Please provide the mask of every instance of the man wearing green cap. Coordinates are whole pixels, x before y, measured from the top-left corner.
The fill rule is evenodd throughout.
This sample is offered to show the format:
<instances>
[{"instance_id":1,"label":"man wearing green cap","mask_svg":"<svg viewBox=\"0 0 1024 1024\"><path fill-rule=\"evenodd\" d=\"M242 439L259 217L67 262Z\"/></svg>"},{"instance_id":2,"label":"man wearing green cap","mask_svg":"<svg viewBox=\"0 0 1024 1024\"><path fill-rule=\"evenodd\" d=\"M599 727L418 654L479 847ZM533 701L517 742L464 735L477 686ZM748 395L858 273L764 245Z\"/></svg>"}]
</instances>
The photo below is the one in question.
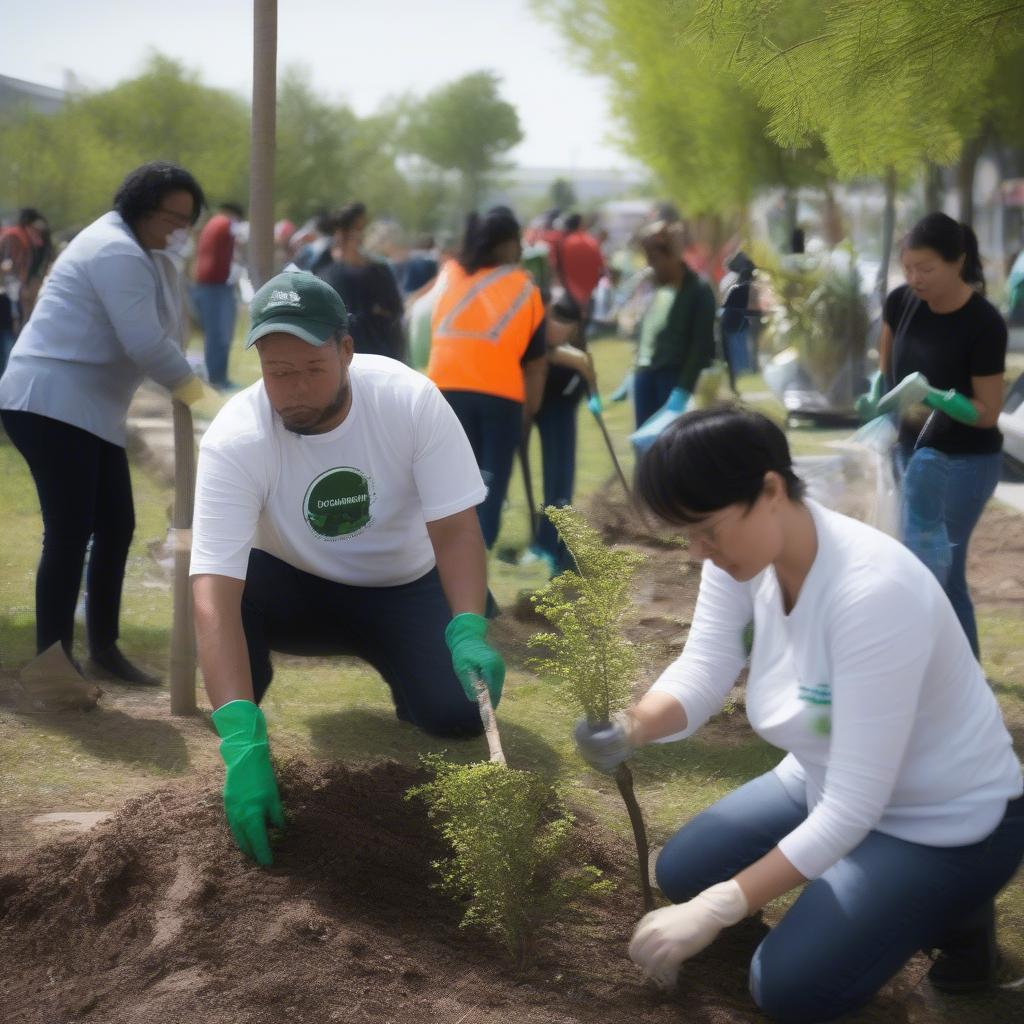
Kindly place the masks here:
<instances>
[{"instance_id":1,"label":"man wearing green cap","mask_svg":"<svg viewBox=\"0 0 1024 1024\"><path fill-rule=\"evenodd\" d=\"M265 824L284 821L268 751L266 723L258 705L272 679L271 650L300 654L354 653L378 670L390 688L398 717L438 737L474 736L482 730L472 681L481 677L497 705L504 678L504 661L486 642L486 555L475 509L486 493L471 447L450 406L428 379L389 357L354 354L345 305L331 286L303 271L274 276L252 299L248 345L258 348L263 379L230 399L210 426L200 446L191 565L199 657L227 770L224 797L229 823L240 849L264 865L272 861Z\"/></svg>"}]
</instances>

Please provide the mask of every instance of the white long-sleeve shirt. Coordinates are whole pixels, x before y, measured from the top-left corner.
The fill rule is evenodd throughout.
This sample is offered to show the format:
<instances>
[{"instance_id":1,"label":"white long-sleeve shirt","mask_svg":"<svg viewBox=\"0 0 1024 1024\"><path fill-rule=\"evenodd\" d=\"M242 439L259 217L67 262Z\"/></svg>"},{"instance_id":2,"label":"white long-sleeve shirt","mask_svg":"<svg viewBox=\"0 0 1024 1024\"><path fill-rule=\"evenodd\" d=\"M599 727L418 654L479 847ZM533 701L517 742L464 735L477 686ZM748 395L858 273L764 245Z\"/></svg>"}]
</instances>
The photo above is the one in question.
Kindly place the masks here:
<instances>
[{"instance_id":1,"label":"white long-sleeve shirt","mask_svg":"<svg viewBox=\"0 0 1024 1024\"><path fill-rule=\"evenodd\" d=\"M688 737L721 708L745 660L741 633L752 620L755 629L745 707L752 727L765 740L789 753L774 770L789 792L809 805L809 816L778 844L783 853L808 879L817 877L857 846L873 830L918 843L942 847L972 844L989 835L1003 817L1007 801L1022 794L1021 769L996 701L948 600L934 576L902 544L864 524L808 502L817 532L818 551L795 604L788 616L773 566L744 584L705 561L692 626L684 651L652 687L675 697L687 712L687 728L664 742Z\"/></svg>"},{"instance_id":2,"label":"white long-sleeve shirt","mask_svg":"<svg viewBox=\"0 0 1024 1024\"><path fill-rule=\"evenodd\" d=\"M146 375L172 390L193 372L173 336L178 312L171 308L165 280L154 256L144 250L118 213L109 211L80 232L56 260L30 318L16 342L0 384L0 408L31 412L72 424L116 445L125 446L127 410L135 392Z\"/></svg>"}]
</instances>

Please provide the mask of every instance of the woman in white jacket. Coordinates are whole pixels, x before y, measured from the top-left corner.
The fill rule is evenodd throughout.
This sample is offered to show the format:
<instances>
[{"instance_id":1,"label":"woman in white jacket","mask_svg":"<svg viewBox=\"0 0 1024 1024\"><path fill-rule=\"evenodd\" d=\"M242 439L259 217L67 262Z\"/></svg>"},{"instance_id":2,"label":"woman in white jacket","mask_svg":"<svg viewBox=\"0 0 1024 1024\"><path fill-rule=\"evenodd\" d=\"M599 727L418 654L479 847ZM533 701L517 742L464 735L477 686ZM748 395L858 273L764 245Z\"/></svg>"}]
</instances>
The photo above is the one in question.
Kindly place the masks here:
<instances>
[{"instance_id":1,"label":"woman in white jacket","mask_svg":"<svg viewBox=\"0 0 1024 1024\"><path fill-rule=\"evenodd\" d=\"M692 627L684 651L640 701L601 732L577 723L576 744L589 763L608 772L644 743L686 739L720 709L746 660L742 634L754 623L745 709L756 733L788 753L774 770L742 786L691 820L664 846L656 865L657 885L675 905L654 911L639 923L630 947L631 957L657 982L671 987L681 963L708 945L719 932L799 885L804 891L754 954L750 973L751 993L762 1010L778 1021L824 1021L861 1006L919 949L943 950L931 971L932 984L955 992L991 983L996 960L993 898L1014 874L1024 852L1024 806L1021 771L999 709L948 600L929 570L901 544L872 528L805 500L782 430L758 413L720 408L684 415L658 438L638 468L637 490L654 512L687 535L691 556L705 560Z\"/></svg>"},{"instance_id":2,"label":"woman in white jacket","mask_svg":"<svg viewBox=\"0 0 1024 1024\"><path fill-rule=\"evenodd\" d=\"M71 657L76 605L87 547L92 543L87 572L86 620L92 673L140 685L160 682L127 660L118 647L120 601L126 561L134 527L134 511L126 446L127 408L140 383L147 375L190 404L204 393L173 335L176 316L166 274L154 252L173 252L195 222L204 204L203 192L190 173L169 163L148 163L129 173L114 198L114 208L80 232L56 261L31 316L16 343L0 383L0 419L13 444L26 459L37 488L44 525L43 549L36 580L36 640L39 653L59 641Z\"/></svg>"}]
</instances>

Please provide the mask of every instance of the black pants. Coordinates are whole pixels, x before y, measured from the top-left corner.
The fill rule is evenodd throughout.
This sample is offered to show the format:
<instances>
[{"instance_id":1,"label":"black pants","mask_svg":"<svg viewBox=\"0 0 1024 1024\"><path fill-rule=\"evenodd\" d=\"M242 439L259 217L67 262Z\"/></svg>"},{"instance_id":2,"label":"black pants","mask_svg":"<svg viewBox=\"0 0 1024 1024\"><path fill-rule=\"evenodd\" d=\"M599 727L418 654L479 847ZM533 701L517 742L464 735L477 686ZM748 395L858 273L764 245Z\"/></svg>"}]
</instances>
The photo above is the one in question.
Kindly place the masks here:
<instances>
[{"instance_id":1,"label":"black pants","mask_svg":"<svg viewBox=\"0 0 1024 1024\"><path fill-rule=\"evenodd\" d=\"M464 391L443 391L444 395L454 411L468 438L488 492L483 502L476 507L486 547L490 549L494 544L500 531L501 514L522 432L522 403L483 393Z\"/></svg>"},{"instance_id":2,"label":"black pants","mask_svg":"<svg viewBox=\"0 0 1024 1024\"><path fill-rule=\"evenodd\" d=\"M70 657L72 649L75 610L86 552L91 538L92 546L88 564L86 613L89 650L101 651L116 642L119 634L119 613L126 562L135 522L129 467L125 449L78 427L31 412L2 410L0 418L11 441L26 460L37 488L43 523L43 546L36 579L36 643L40 652L59 640Z\"/></svg>"},{"instance_id":3,"label":"black pants","mask_svg":"<svg viewBox=\"0 0 1024 1024\"><path fill-rule=\"evenodd\" d=\"M348 586L310 574L256 548L250 554L242 601L242 614L256 703L260 702L272 679L271 651L300 655L353 655L366 661L380 673L391 690L397 717L437 736L460 737L480 735L482 728L477 704L469 700L455 674L443 634L451 616L436 568L419 579L404 585L385 587Z\"/></svg>"}]
</instances>

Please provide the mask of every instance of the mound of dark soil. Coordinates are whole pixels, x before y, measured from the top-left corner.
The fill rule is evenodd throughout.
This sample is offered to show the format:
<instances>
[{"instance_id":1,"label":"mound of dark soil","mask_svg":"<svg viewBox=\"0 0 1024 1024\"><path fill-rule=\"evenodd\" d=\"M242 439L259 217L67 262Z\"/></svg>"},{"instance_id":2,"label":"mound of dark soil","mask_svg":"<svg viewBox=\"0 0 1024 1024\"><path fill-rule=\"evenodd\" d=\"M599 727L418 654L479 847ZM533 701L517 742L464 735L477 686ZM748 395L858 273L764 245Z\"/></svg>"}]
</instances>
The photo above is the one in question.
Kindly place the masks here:
<instances>
[{"instance_id":1,"label":"mound of dark soil","mask_svg":"<svg viewBox=\"0 0 1024 1024\"><path fill-rule=\"evenodd\" d=\"M530 1024L677 1022L728 1024L759 1019L746 993L746 965L765 928L755 919L728 931L704 954L685 967L679 991L668 997L645 986L624 953L640 904L629 850L585 821L579 824L576 856L596 865L617 883L615 892L551 925L538 940L531 965L519 973L487 938L459 927L460 909L432 888L431 861L442 854L420 803L403 799L418 774L392 761L355 769L288 764L279 773L290 824L275 849L275 866L265 871L245 860L232 846L216 789L199 781L173 785L127 803L115 817L84 836L46 846L0 877L0 1003L5 1024L50 1024L81 1020L109 1024L269 1024L273 1022L526 1022ZM881 1004L874 1020L896 1020Z\"/></svg>"}]
</instances>

